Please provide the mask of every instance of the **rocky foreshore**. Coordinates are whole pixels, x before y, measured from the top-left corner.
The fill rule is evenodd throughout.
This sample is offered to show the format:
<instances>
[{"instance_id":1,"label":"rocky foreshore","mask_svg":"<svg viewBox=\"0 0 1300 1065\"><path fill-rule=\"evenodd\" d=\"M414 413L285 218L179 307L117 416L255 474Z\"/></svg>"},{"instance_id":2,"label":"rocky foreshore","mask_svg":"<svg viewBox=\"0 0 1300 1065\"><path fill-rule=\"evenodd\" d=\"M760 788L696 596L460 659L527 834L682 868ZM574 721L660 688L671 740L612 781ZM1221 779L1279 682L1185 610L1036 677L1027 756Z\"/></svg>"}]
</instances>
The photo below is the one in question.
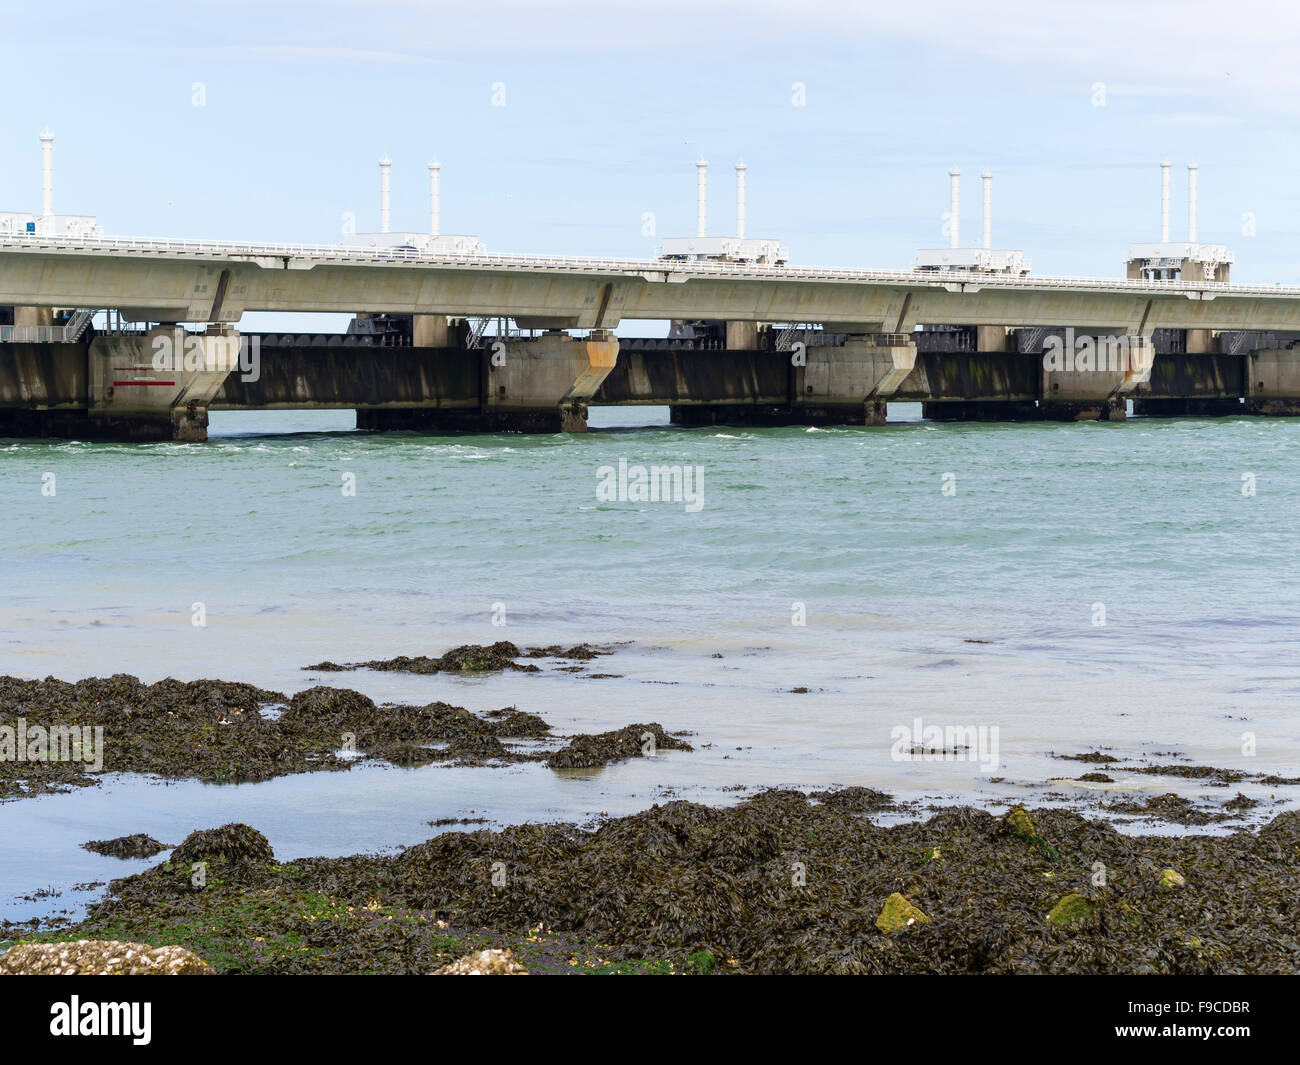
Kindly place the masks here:
<instances>
[{"instance_id":1,"label":"rocky foreshore","mask_svg":"<svg viewBox=\"0 0 1300 1065\"><path fill-rule=\"evenodd\" d=\"M579 644L565 649L562 645L522 648L508 641L499 641L491 645L460 645L436 657L419 655L341 664L329 660L303 667L306 672L341 672L363 670L412 673L426 675L442 673L461 674L474 674L507 670L535 673L542 670L532 661L521 663L517 659L558 659L570 662L585 662L613 652L611 648Z\"/></svg>"},{"instance_id":2,"label":"rocky foreshore","mask_svg":"<svg viewBox=\"0 0 1300 1065\"><path fill-rule=\"evenodd\" d=\"M497 831L447 832L395 855L277 862L262 834L242 824L191 834L165 864L117 882L79 925L36 940L87 940L184 947L218 973L652 972L685 973L1300 973L1300 812L1283 813L1262 827L1218 836L1129 836L1073 812L1015 807L1002 817L967 807L946 808L924 821L883 826L872 820L891 803L878 790L851 788L811 795L769 790L725 810L677 801L588 828L529 823Z\"/></svg>"},{"instance_id":3,"label":"rocky foreshore","mask_svg":"<svg viewBox=\"0 0 1300 1065\"><path fill-rule=\"evenodd\" d=\"M543 762L556 769L594 767L664 749L690 750L691 746L656 722L631 724L605 734L560 736L541 718L511 706L479 714L443 701L419 705L380 705L356 690L318 685L290 696L242 683L219 680L142 682L134 676L122 674L73 682L0 677L0 727L15 742L13 752L0 746L0 800L27 797L95 784L101 772L129 772L217 783L245 783L305 772L350 769L362 756L402 766L431 764L478 765ZM584 645L527 649L503 642L488 647L457 647L416 672L482 673L512 667L516 657L586 660L607 652ZM367 668L391 668L387 663L366 663Z\"/></svg>"}]
</instances>

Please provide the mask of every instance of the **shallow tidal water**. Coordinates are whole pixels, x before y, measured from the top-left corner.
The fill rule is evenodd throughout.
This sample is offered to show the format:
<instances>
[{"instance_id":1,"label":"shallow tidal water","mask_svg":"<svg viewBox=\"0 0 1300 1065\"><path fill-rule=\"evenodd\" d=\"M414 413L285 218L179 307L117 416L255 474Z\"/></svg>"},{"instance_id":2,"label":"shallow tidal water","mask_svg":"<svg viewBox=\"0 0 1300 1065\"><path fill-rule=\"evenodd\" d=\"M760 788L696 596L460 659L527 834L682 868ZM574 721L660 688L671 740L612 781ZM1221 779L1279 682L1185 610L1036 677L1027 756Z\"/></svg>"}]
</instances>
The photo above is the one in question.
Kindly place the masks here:
<instances>
[{"instance_id":1,"label":"shallow tidal water","mask_svg":"<svg viewBox=\"0 0 1300 1065\"><path fill-rule=\"evenodd\" d=\"M1134 419L1122 424L941 424L922 421L916 405L893 405L887 428L669 428L664 409L594 410L586 437L359 435L350 412L215 414L208 445L0 440L0 674L70 679L128 671L144 679L217 677L292 692L319 682L358 689L380 702L451 701L479 712L513 704L543 717L560 732L595 732L649 720L690 733L695 748L564 777L542 767L401 769L377 765L230 787L112 776L96 789L0 804L0 918L78 909L94 893L71 888L148 867L81 851L81 842L143 831L174 844L191 830L241 820L265 832L281 859L393 848L428 838L438 817L588 820L679 797L723 804L758 786L867 785L924 805L1065 801L1117 793L1205 795L1206 789L1179 778L1116 773L1114 786L1071 781L1091 767L1051 757L1102 748L1119 757L1295 776L1300 772L1300 585L1293 573L1300 505L1300 422L1284 419ZM469 678L382 673L308 674L301 665L422 654L501 639L520 644L617 644L616 653L588 664L605 679L554 671ZM600 469L621 461L698 469L704 506L599 499ZM897 759L895 731L916 722L997 729L997 761ZM1263 798L1257 820L1296 804L1300 789L1243 784L1212 795ZM43 887L63 895L22 901Z\"/></svg>"}]
</instances>

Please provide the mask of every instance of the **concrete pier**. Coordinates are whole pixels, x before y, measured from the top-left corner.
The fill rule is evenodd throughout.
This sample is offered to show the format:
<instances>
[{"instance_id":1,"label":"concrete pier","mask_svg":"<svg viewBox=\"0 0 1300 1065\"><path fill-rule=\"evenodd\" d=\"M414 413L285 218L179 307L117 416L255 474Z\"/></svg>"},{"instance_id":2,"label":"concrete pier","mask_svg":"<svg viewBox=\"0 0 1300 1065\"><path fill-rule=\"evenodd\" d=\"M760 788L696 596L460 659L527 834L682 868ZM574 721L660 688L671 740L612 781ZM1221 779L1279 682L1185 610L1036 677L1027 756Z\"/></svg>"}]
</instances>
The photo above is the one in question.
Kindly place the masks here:
<instances>
[{"instance_id":1,"label":"concrete pier","mask_svg":"<svg viewBox=\"0 0 1300 1065\"><path fill-rule=\"evenodd\" d=\"M239 360L239 334L222 328L209 335L194 336L176 325L137 335L97 337L87 345L53 343L0 345L0 434L143 440L207 440L208 405Z\"/></svg>"},{"instance_id":2,"label":"concrete pier","mask_svg":"<svg viewBox=\"0 0 1300 1065\"><path fill-rule=\"evenodd\" d=\"M789 353L772 353L776 358L758 359L763 353L753 353L755 369L761 362L767 373L741 374L739 380L749 387L733 391L724 402L673 403L669 416L675 425L885 425L888 402L915 367L916 345L906 334L867 334L846 337L842 343L802 344Z\"/></svg>"},{"instance_id":3,"label":"concrete pier","mask_svg":"<svg viewBox=\"0 0 1300 1065\"><path fill-rule=\"evenodd\" d=\"M668 405L674 425L881 425L891 400L921 402L924 417L944 421L1123 420L1130 398L1137 414L1167 417L1246 414L1286 416L1300 414L1300 359L1291 347L1187 353L1179 336L1161 334L1159 354L1141 336L1131 342L1127 361L1112 365L1052 366L1041 351L1021 351L1000 333L986 340L1002 350L975 351L974 330L904 334L806 332L791 350L721 348L711 339L619 339L604 330L469 342L467 328L430 315L396 343L387 335L269 335L245 338L261 355L254 373L238 372L240 335L228 326L212 326L200 333L164 325L147 333L98 335L78 342L0 343L0 435L195 441L205 439L209 410L354 408L360 429L374 430L555 433L585 431L589 405ZM415 336L448 340L447 346L411 346ZM1214 336L1211 347L1239 346Z\"/></svg>"},{"instance_id":4,"label":"concrete pier","mask_svg":"<svg viewBox=\"0 0 1300 1065\"><path fill-rule=\"evenodd\" d=\"M1248 413L1271 416L1300 416L1300 362L1295 349L1265 349L1251 352L1245 356L1243 371L1245 382L1245 405Z\"/></svg>"},{"instance_id":5,"label":"concrete pier","mask_svg":"<svg viewBox=\"0 0 1300 1065\"><path fill-rule=\"evenodd\" d=\"M1123 335L1109 334L1098 337L1085 337L1081 344L1070 329L1063 344L1045 346L1042 364L1041 407L1047 420L1087 420L1120 421L1125 419L1128 399L1135 389L1150 380L1155 354L1150 334Z\"/></svg>"},{"instance_id":6,"label":"concrete pier","mask_svg":"<svg viewBox=\"0 0 1300 1065\"><path fill-rule=\"evenodd\" d=\"M1210 412L1291 415L1300 411L1300 288L1230 283L1193 256L1171 273L1165 246L1137 246L1137 275L1128 280L1030 277L1019 254L979 249L965 259L907 271L798 268L782 256L676 253L653 259L582 259L488 255L478 245L450 248L383 243L306 246L148 241L37 234L0 236L0 432L202 440L210 409L356 409L362 427L582 433L590 404L667 404L676 424L882 424L891 401L920 401L927 416L943 420L1122 419L1131 400L1137 413L1192 416ZM246 312L358 312L369 321L347 338L280 338L266 347L258 375L234 374L216 362ZM1051 365L1040 341L1064 332L1129 345L1127 362ZM75 344L90 315L108 309L127 322L200 323L193 335L167 324L148 334L101 335ZM520 330L548 330L541 337L471 341L467 320L508 319ZM631 319L679 323L667 338L617 340L612 331ZM159 340L192 358L162 369L154 362ZM777 351L774 330L801 337L794 351ZM988 255L1002 256L1009 268L984 269Z\"/></svg>"},{"instance_id":7,"label":"concrete pier","mask_svg":"<svg viewBox=\"0 0 1300 1065\"><path fill-rule=\"evenodd\" d=\"M391 348L360 352L331 348L332 364L325 372L309 368L314 359L310 350L287 355L294 369L274 365L284 357L275 349L266 364L266 383L259 389L263 397L274 396L272 406L355 406L359 430L389 430L550 433L586 431L589 402L618 362L619 340L607 331L594 331L583 339L556 332L532 339L489 340L483 348ZM256 402L256 397L229 383L222 395L222 406L243 406ZM355 363L374 357L384 368L359 380L350 369ZM313 388L304 396L299 383L314 380L321 382L321 392L333 393L328 401Z\"/></svg>"},{"instance_id":8,"label":"concrete pier","mask_svg":"<svg viewBox=\"0 0 1300 1065\"><path fill-rule=\"evenodd\" d=\"M588 403L617 363L619 340L607 330L596 330L580 340L559 332L545 334L534 340L518 342L495 342L487 362L487 379L481 410L486 423L497 427L515 425L523 432L586 432Z\"/></svg>"},{"instance_id":9,"label":"concrete pier","mask_svg":"<svg viewBox=\"0 0 1300 1065\"><path fill-rule=\"evenodd\" d=\"M137 336L96 336L88 348L89 383L89 421L95 433L116 439L206 441L209 405L230 373L239 366L239 333L228 327L216 327L202 335L190 334L182 326L164 325Z\"/></svg>"}]
</instances>

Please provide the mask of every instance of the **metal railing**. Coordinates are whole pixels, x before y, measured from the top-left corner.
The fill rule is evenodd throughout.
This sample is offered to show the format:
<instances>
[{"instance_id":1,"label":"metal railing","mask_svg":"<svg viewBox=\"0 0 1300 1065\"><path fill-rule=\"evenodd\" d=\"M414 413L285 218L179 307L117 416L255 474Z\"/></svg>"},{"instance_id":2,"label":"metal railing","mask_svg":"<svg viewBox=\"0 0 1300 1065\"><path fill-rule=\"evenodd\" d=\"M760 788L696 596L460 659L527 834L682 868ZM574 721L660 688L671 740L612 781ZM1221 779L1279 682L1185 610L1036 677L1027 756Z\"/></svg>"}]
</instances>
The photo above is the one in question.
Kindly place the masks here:
<instances>
[{"instance_id":1,"label":"metal railing","mask_svg":"<svg viewBox=\"0 0 1300 1065\"><path fill-rule=\"evenodd\" d=\"M473 348L477 347L480 343L490 322L490 318L485 317L471 319L471 329L467 347Z\"/></svg>"},{"instance_id":2,"label":"metal railing","mask_svg":"<svg viewBox=\"0 0 1300 1065\"><path fill-rule=\"evenodd\" d=\"M68 320L60 324L47 326L15 325L0 325L0 343L76 343L89 327L96 311L89 309L78 309Z\"/></svg>"},{"instance_id":3,"label":"metal railing","mask_svg":"<svg viewBox=\"0 0 1300 1065\"><path fill-rule=\"evenodd\" d=\"M90 326L96 310L86 308L78 308L73 315L69 318L64 327L64 342L77 342Z\"/></svg>"},{"instance_id":4,"label":"metal railing","mask_svg":"<svg viewBox=\"0 0 1300 1065\"><path fill-rule=\"evenodd\" d=\"M1226 282L1172 280L1162 281L1053 276L998 275L967 271L878 270L792 266L765 266L722 262L503 255L425 255L411 249L366 250L333 245L246 243L118 238L37 237L28 235L0 236L0 252L9 251L195 257L227 259L309 260L314 263L421 266L467 270L536 270L606 275L617 274L785 280L893 284L970 291L986 288L1037 290L1086 290L1155 295L1207 293L1229 295L1291 297L1300 296L1300 286L1248 285Z\"/></svg>"},{"instance_id":5,"label":"metal railing","mask_svg":"<svg viewBox=\"0 0 1300 1065\"><path fill-rule=\"evenodd\" d=\"M0 326L0 343L54 343L63 341L64 326Z\"/></svg>"}]
</instances>

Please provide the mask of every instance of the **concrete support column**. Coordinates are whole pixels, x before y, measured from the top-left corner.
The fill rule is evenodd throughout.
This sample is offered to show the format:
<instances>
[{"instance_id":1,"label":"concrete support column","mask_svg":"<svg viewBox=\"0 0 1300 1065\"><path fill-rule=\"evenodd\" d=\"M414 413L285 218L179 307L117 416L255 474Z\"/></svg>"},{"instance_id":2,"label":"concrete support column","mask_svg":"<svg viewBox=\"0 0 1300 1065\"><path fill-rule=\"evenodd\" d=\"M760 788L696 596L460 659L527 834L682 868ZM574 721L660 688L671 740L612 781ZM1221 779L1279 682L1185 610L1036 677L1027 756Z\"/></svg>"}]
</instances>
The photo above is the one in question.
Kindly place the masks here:
<instances>
[{"instance_id":1,"label":"concrete support column","mask_svg":"<svg viewBox=\"0 0 1300 1065\"><path fill-rule=\"evenodd\" d=\"M109 439L206 441L209 405L230 372L239 366L240 340L238 332L229 326L215 326L204 336L188 334L180 325L161 325L143 336L96 336L89 346L89 419L96 435Z\"/></svg>"},{"instance_id":2,"label":"concrete support column","mask_svg":"<svg viewBox=\"0 0 1300 1065\"><path fill-rule=\"evenodd\" d=\"M526 432L586 432L588 403L617 362L619 341L609 330L594 330L583 340L556 331L530 341L506 342L501 351L487 356L487 376L483 412L489 423Z\"/></svg>"},{"instance_id":3,"label":"concrete support column","mask_svg":"<svg viewBox=\"0 0 1300 1065\"><path fill-rule=\"evenodd\" d=\"M412 346L417 347L445 348L455 346L452 329L448 318L444 315L435 315L417 314L412 316Z\"/></svg>"},{"instance_id":4,"label":"concrete support column","mask_svg":"<svg viewBox=\"0 0 1300 1065\"><path fill-rule=\"evenodd\" d=\"M415 397L417 405L403 406L400 398L391 406L357 410L358 429L391 430L549 433L586 431L588 404L617 362L619 340L608 330L593 330L587 337L577 339L557 330L529 340L507 340L459 356L475 359L478 371L477 399L466 403L454 392ZM443 361L449 356L439 352L425 357ZM447 379L454 385L454 374Z\"/></svg>"},{"instance_id":5,"label":"concrete support column","mask_svg":"<svg viewBox=\"0 0 1300 1065\"><path fill-rule=\"evenodd\" d=\"M578 342L582 348L578 361L580 371L561 403L562 420L561 432L587 432L588 403L617 363L619 340L610 330L598 329L591 332L586 339Z\"/></svg>"},{"instance_id":6,"label":"concrete support column","mask_svg":"<svg viewBox=\"0 0 1300 1065\"><path fill-rule=\"evenodd\" d=\"M1046 420L1065 421L1124 421L1127 417L1127 400L1116 396L1108 396L1096 400L1080 401L1047 402L1040 405L1041 417Z\"/></svg>"},{"instance_id":7,"label":"concrete support column","mask_svg":"<svg viewBox=\"0 0 1300 1065\"><path fill-rule=\"evenodd\" d=\"M759 328L757 322L741 321L726 321L725 345L728 350L756 350L758 346L758 336Z\"/></svg>"},{"instance_id":8,"label":"concrete support column","mask_svg":"<svg viewBox=\"0 0 1300 1065\"><path fill-rule=\"evenodd\" d=\"M52 327L54 319L53 308L34 306L13 306L13 323L16 326Z\"/></svg>"},{"instance_id":9,"label":"concrete support column","mask_svg":"<svg viewBox=\"0 0 1300 1065\"><path fill-rule=\"evenodd\" d=\"M976 331L977 337L976 352L1004 352L1013 350L1012 341L1014 336L1006 326L977 326Z\"/></svg>"},{"instance_id":10,"label":"concrete support column","mask_svg":"<svg viewBox=\"0 0 1300 1065\"><path fill-rule=\"evenodd\" d=\"M795 412L804 414L804 423L884 425L887 419L887 402L916 366L916 343L906 334L872 334L861 336L850 336L842 346L809 346L806 350L806 365L795 368Z\"/></svg>"},{"instance_id":11,"label":"concrete support column","mask_svg":"<svg viewBox=\"0 0 1300 1065\"><path fill-rule=\"evenodd\" d=\"M1295 349L1265 349L1248 353L1245 357L1244 369L1245 381L1245 410L1250 414L1269 416L1300 416L1300 360Z\"/></svg>"},{"instance_id":12,"label":"concrete support column","mask_svg":"<svg viewBox=\"0 0 1300 1065\"><path fill-rule=\"evenodd\" d=\"M0 437L74 437L85 439L92 435L86 414L87 378L86 345L77 343L0 343Z\"/></svg>"},{"instance_id":13,"label":"concrete support column","mask_svg":"<svg viewBox=\"0 0 1300 1065\"><path fill-rule=\"evenodd\" d=\"M1149 380L1154 359L1154 349L1149 336L1133 335L1118 337L1075 337L1073 330L1067 330L1067 344L1060 348L1044 348L1041 401L1042 416L1049 420L1093 420L1120 421L1126 419L1128 398L1135 388Z\"/></svg>"},{"instance_id":14,"label":"concrete support column","mask_svg":"<svg viewBox=\"0 0 1300 1065\"><path fill-rule=\"evenodd\" d=\"M843 345L811 345L789 354L785 402L756 401L753 397L728 403L678 404L669 409L673 425L884 425L887 417L887 400L912 371L916 361L916 345L907 334L873 334L850 337Z\"/></svg>"}]
</instances>

